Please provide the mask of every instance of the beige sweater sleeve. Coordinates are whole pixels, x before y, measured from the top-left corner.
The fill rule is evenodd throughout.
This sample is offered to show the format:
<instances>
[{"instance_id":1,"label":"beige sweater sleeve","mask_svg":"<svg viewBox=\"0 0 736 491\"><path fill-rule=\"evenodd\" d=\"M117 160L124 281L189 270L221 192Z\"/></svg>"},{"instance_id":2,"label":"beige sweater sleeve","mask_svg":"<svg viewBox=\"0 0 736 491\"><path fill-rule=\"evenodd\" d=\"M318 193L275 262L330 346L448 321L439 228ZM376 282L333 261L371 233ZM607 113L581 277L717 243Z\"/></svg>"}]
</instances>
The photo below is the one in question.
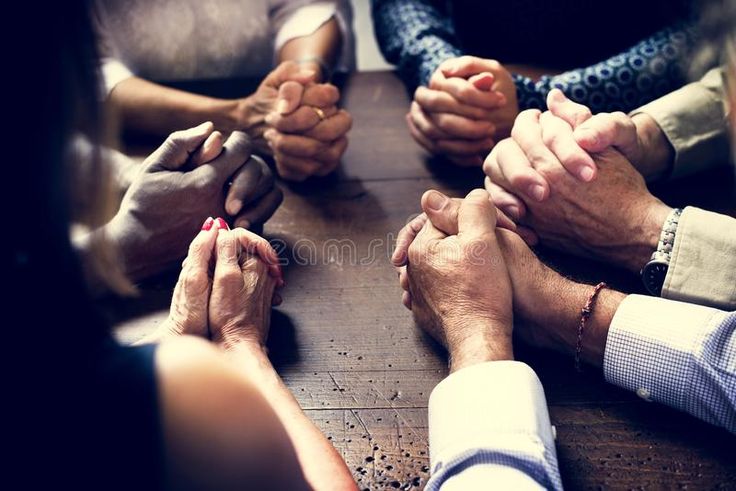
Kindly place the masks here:
<instances>
[{"instance_id":1,"label":"beige sweater sleeve","mask_svg":"<svg viewBox=\"0 0 736 491\"><path fill-rule=\"evenodd\" d=\"M723 68L713 68L701 80L687 85L648 104L632 112L632 114L645 113L652 117L658 124L675 150L675 156L672 177L678 177L699 172L708 168L725 164L730 158Z\"/></svg>"},{"instance_id":2,"label":"beige sweater sleeve","mask_svg":"<svg viewBox=\"0 0 736 491\"><path fill-rule=\"evenodd\" d=\"M736 310L736 218L692 207L686 207L680 219L678 225L669 269L663 286L662 297L670 299L716 307L728 310Z\"/></svg>"}]
</instances>

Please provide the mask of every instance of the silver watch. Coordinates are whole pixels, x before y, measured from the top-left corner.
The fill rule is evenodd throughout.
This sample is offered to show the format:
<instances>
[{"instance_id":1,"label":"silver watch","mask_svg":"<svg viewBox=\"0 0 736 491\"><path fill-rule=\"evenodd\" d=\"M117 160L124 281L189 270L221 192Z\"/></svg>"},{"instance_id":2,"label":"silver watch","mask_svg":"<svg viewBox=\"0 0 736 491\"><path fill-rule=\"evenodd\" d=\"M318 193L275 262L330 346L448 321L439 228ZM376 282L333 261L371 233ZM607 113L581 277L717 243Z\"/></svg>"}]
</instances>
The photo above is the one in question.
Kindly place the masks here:
<instances>
[{"instance_id":1,"label":"silver watch","mask_svg":"<svg viewBox=\"0 0 736 491\"><path fill-rule=\"evenodd\" d=\"M666 276L668 271L675 239L676 232L680 217L684 210L677 208L672 210L668 216L662 229L656 251L652 255L649 262L644 266L641 272L642 280L646 289L651 295L660 296Z\"/></svg>"}]
</instances>

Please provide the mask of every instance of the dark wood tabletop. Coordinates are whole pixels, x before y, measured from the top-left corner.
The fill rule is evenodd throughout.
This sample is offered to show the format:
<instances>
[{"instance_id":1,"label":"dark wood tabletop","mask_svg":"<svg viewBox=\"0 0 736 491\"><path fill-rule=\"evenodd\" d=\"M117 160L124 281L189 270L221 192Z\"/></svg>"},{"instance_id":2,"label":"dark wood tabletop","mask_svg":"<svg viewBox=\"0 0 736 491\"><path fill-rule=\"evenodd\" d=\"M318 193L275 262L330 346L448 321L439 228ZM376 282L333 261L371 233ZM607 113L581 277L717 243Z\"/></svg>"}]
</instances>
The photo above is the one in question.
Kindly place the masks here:
<instances>
[{"instance_id":1,"label":"dark wood tabletop","mask_svg":"<svg viewBox=\"0 0 736 491\"><path fill-rule=\"evenodd\" d=\"M309 416L316 422L344 457L361 489L422 489L429 476L427 402L433 387L447 374L445 353L415 327L410 314L400 303L401 293L389 256L397 232L418 210L420 197L427 188L440 189L458 197L483 184L480 170L462 170L439 161L429 161L409 136L404 119L409 100L400 81L390 72L353 74L343 87L344 105L355 117L349 148L340 171L334 176L300 185L284 185L285 202L265 227L264 235L274 241L288 261L283 305L274 311L270 349L281 375ZM674 488L707 489L736 489L736 439L726 432L605 383L600 372L592 369L577 374L571 359L518 346L517 356L534 368L543 383L553 424L557 431L557 451L564 485L570 489ZM732 214L736 211L736 187L732 170L724 169L656 188L670 205L689 204ZM171 287L147 287L139 300L116 303L112 308L122 341L138 340L166 317ZM637 278L601 265L543 251L541 255L575 277L592 282L605 279L628 292L641 292Z\"/></svg>"}]
</instances>

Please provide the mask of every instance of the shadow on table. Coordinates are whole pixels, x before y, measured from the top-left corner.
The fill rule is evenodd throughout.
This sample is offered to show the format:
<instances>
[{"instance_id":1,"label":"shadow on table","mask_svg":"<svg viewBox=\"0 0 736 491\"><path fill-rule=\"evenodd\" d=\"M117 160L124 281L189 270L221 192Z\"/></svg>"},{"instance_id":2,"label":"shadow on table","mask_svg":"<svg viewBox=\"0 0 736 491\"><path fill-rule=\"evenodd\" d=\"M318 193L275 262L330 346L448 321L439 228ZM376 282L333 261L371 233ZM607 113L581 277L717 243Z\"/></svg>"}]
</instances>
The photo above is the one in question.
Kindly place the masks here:
<instances>
[{"instance_id":1,"label":"shadow on table","mask_svg":"<svg viewBox=\"0 0 736 491\"><path fill-rule=\"evenodd\" d=\"M268 349L269 357L274 367L278 370L286 366L295 364L300 361L298 350L297 335L295 327L290 317L286 314L278 310L273 310L272 314L271 323L267 345Z\"/></svg>"},{"instance_id":2,"label":"shadow on table","mask_svg":"<svg viewBox=\"0 0 736 491\"><path fill-rule=\"evenodd\" d=\"M459 166L440 156L425 157L425 165L432 174L434 178L443 184L449 187L460 187L467 188L468 191L477 188L482 188L485 177L481 167L465 167Z\"/></svg>"}]
</instances>

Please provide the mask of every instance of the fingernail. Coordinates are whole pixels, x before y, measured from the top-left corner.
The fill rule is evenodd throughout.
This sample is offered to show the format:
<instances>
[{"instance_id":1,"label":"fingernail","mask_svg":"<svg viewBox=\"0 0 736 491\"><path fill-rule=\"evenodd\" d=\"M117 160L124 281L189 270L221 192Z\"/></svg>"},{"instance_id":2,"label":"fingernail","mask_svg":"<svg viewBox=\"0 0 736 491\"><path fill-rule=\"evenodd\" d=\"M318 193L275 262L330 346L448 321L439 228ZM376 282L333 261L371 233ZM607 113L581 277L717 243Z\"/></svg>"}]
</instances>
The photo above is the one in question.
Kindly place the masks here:
<instances>
[{"instance_id":1,"label":"fingernail","mask_svg":"<svg viewBox=\"0 0 736 491\"><path fill-rule=\"evenodd\" d=\"M431 191L428 195L427 200L427 204L429 208L437 211L441 210L447 201L447 197L436 191Z\"/></svg>"},{"instance_id":2,"label":"fingernail","mask_svg":"<svg viewBox=\"0 0 736 491\"><path fill-rule=\"evenodd\" d=\"M212 217L208 217L203 224L201 228L202 231L210 231L214 223L214 219Z\"/></svg>"},{"instance_id":3,"label":"fingernail","mask_svg":"<svg viewBox=\"0 0 736 491\"><path fill-rule=\"evenodd\" d=\"M269 125L273 125L273 124L275 117L274 113L270 113L264 118L265 122Z\"/></svg>"},{"instance_id":4,"label":"fingernail","mask_svg":"<svg viewBox=\"0 0 736 491\"><path fill-rule=\"evenodd\" d=\"M591 168L587 166L581 168L579 174L582 180L586 182L588 182L592 180L594 176L594 172L592 168Z\"/></svg>"},{"instance_id":5,"label":"fingernail","mask_svg":"<svg viewBox=\"0 0 736 491\"><path fill-rule=\"evenodd\" d=\"M219 230L230 230L230 229L226 221L223 219L219 217L216 220L218 227Z\"/></svg>"},{"instance_id":6,"label":"fingernail","mask_svg":"<svg viewBox=\"0 0 736 491\"><path fill-rule=\"evenodd\" d=\"M277 102L276 111L277 113L281 114L285 114L288 108L288 101L282 99Z\"/></svg>"},{"instance_id":7,"label":"fingernail","mask_svg":"<svg viewBox=\"0 0 736 491\"><path fill-rule=\"evenodd\" d=\"M236 215L241 209L243 205L243 204L242 200L234 199L236 200L231 200L228 204L228 213L231 215Z\"/></svg>"},{"instance_id":8,"label":"fingernail","mask_svg":"<svg viewBox=\"0 0 736 491\"><path fill-rule=\"evenodd\" d=\"M544 187L538 184L534 184L530 187L529 191L531 196L538 201L543 201L545 192Z\"/></svg>"}]
</instances>

